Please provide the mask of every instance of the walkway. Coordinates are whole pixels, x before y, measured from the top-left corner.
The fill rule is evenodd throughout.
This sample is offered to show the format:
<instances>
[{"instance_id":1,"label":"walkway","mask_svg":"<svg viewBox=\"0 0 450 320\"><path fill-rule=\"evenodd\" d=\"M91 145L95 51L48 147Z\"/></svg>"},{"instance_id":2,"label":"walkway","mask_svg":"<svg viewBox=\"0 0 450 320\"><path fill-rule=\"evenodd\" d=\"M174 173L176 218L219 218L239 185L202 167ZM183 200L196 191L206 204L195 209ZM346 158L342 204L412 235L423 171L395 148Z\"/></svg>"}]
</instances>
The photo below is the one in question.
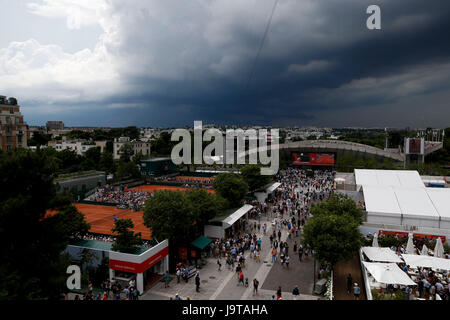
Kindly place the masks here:
<instances>
[{"instance_id":1,"label":"walkway","mask_svg":"<svg viewBox=\"0 0 450 320\"><path fill-rule=\"evenodd\" d=\"M365 288L364 283L361 272L360 263L358 254L355 254L354 258L350 260L346 261L342 261L336 264L333 271L334 275L334 281L333 285L334 291L334 300L350 300L354 299L353 292L347 293L347 276L349 273L352 275L353 281L358 283L361 289L360 300L366 300Z\"/></svg>"}]
</instances>

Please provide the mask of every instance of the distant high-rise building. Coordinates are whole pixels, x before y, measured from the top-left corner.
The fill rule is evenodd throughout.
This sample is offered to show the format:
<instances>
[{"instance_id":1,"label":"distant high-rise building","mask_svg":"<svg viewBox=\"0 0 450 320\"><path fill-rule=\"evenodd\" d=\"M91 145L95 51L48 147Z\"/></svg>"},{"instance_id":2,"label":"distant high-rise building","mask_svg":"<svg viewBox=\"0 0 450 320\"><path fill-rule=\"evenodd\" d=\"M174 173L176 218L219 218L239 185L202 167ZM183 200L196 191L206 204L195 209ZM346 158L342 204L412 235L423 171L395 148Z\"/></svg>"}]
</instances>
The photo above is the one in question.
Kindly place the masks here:
<instances>
[{"instance_id":1,"label":"distant high-rise building","mask_svg":"<svg viewBox=\"0 0 450 320\"><path fill-rule=\"evenodd\" d=\"M20 108L18 104L16 99L11 97L9 99L5 96L0 96L0 149L4 150L8 150L17 147L27 147L27 140L29 137L29 133L27 124L23 120L23 116L20 112Z\"/></svg>"},{"instance_id":2,"label":"distant high-rise building","mask_svg":"<svg viewBox=\"0 0 450 320\"><path fill-rule=\"evenodd\" d=\"M47 121L46 126L48 132L54 130L64 130L64 122L62 121Z\"/></svg>"}]
</instances>

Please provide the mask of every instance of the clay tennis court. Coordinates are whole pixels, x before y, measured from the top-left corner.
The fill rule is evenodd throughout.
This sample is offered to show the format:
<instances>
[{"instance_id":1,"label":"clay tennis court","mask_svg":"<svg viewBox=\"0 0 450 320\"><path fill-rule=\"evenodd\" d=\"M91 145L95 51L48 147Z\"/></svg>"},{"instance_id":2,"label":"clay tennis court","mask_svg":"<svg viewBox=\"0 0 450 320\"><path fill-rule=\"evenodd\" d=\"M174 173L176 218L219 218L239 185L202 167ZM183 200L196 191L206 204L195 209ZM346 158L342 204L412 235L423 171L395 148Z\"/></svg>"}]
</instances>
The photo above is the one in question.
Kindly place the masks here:
<instances>
[{"instance_id":1,"label":"clay tennis court","mask_svg":"<svg viewBox=\"0 0 450 320\"><path fill-rule=\"evenodd\" d=\"M80 204L74 204L77 209L85 215L85 221L91 224L91 228L88 232L113 235L111 230L114 226L115 222L114 217L115 216L119 219L126 219L130 218L134 224L133 232L141 232L142 239L151 240L151 231L143 223L143 211L134 212L130 210L119 209L115 207L86 204Z\"/></svg>"},{"instance_id":2,"label":"clay tennis court","mask_svg":"<svg viewBox=\"0 0 450 320\"><path fill-rule=\"evenodd\" d=\"M136 187L129 189L132 190L144 192L148 192L150 193L152 192L168 190L173 191L180 191L193 190L193 188L186 188L177 186L173 186L153 185L144 185ZM211 189L203 189L210 193L215 193L215 190Z\"/></svg>"}]
</instances>

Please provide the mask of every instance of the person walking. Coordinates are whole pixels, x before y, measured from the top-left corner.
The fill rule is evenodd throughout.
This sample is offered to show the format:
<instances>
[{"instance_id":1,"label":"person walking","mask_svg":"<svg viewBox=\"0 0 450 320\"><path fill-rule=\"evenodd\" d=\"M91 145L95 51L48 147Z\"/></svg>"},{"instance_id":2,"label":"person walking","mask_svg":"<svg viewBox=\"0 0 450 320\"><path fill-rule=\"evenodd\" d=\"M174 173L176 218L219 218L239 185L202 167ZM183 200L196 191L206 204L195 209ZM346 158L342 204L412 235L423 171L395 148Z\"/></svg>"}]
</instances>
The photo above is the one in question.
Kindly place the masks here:
<instances>
[{"instance_id":1,"label":"person walking","mask_svg":"<svg viewBox=\"0 0 450 320\"><path fill-rule=\"evenodd\" d=\"M189 271L188 267L185 267L184 275L185 279L185 282L188 283L189 277Z\"/></svg>"},{"instance_id":2,"label":"person walking","mask_svg":"<svg viewBox=\"0 0 450 320\"><path fill-rule=\"evenodd\" d=\"M352 275L349 273L347 277L347 293L350 294L351 292L353 282Z\"/></svg>"},{"instance_id":3,"label":"person walking","mask_svg":"<svg viewBox=\"0 0 450 320\"><path fill-rule=\"evenodd\" d=\"M198 271L195 278L196 292L199 292L200 284L200 280L199 273Z\"/></svg>"},{"instance_id":4,"label":"person walking","mask_svg":"<svg viewBox=\"0 0 450 320\"><path fill-rule=\"evenodd\" d=\"M245 286L244 281L244 275L242 271L240 271L238 277L239 281L238 282L238 286L241 282L243 286Z\"/></svg>"},{"instance_id":5,"label":"person walking","mask_svg":"<svg viewBox=\"0 0 450 320\"><path fill-rule=\"evenodd\" d=\"M293 290L292 292L293 298L293 300L297 300L300 293L299 294L299 289L297 284L296 286Z\"/></svg>"},{"instance_id":6,"label":"person walking","mask_svg":"<svg viewBox=\"0 0 450 320\"><path fill-rule=\"evenodd\" d=\"M289 269L290 257L287 255L285 258L285 263L287 268Z\"/></svg>"},{"instance_id":7,"label":"person walking","mask_svg":"<svg viewBox=\"0 0 450 320\"><path fill-rule=\"evenodd\" d=\"M299 246L298 251L299 260L301 263L302 259L303 253L303 248L300 244L300 248Z\"/></svg>"},{"instance_id":8,"label":"person walking","mask_svg":"<svg viewBox=\"0 0 450 320\"><path fill-rule=\"evenodd\" d=\"M276 292L277 300L280 300L282 298L282 294L281 287L280 285L278 289Z\"/></svg>"},{"instance_id":9,"label":"person walking","mask_svg":"<svg viewBox=\"0 0 450 320\"><path fill-rule=\"evenodd\" d=\"M272 262L273 264L276 260L277 251L274 247L272 250Z\"/></svg>"},{"instance_id":10,"label":"person walking","mask_svg":"<svg viewBox=\"0 0 450 320\"><path fill-rule=\"evenodd\" d=\"M221 263L220 256L217 261L218 267L218 271L221 271L222 264Z\"/></svg>"},{"instance_id":11,"label":"person walking","mask_svg":"<svg viewBox=\"0 0 450 320\"><path fill-rule=\"evenodd\" d=\"M165 288L169 287L169 275L167 270L164 274L164 278Z\"/></svg>"},{"instance_id":12,"label":"person walking","mask_svg":"<svg viewBox=\"0 0 450 320\"><path fill-rule=\"evenodd\" d=\"M254 277L253 284L253 296L257 295L258 291L259 281L255 278Z\"/></svg>"},{"instance_id":13,"label":"person walking","mask_svg":"<svg viewBox=\"0 0 450 320\"><path fill-rule=\"evenodd\" d=\"M182 274L181 268L177 268L176 274L177 278L177 283L180 283L180 281Z\"/></svg>"},{"instance_id":14,"label":"person walking","mask_svg":"<svg viewBox=\"0 0 450 320\"><path fill-rule=\"evenodd\" d=\"M360 292L360 288L358 284L358 283L355 282L353 290L354 294L355 300L359 300Z\"/></svg>"}]
</instances>

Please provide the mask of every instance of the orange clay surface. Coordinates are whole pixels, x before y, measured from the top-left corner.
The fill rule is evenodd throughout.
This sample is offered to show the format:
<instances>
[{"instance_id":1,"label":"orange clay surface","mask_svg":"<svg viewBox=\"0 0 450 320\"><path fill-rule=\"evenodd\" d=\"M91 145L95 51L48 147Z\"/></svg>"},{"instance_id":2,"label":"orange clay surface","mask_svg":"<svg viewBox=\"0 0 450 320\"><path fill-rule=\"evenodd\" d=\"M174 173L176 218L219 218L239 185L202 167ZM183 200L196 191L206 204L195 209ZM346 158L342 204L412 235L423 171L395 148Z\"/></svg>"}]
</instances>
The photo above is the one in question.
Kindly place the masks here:
<instances>
[{"instance_id":1,"label":"orange clay surface","mask_svg":"<svg viewBox=\"0 0 450 320\"><path fill-rule=\"evenodd\" d=\"M134 211L126 209L128 210L119 209L115 207L107 206L84 204L80 204L74 204L77 209L85 215L85 221L91 225L89 232L96 233L113 235L112 229L115 223L114 216L115 216L119 219L126 219L130 218L133 222L134 225L133 232L141 232L142 239L151 240L151 231L143 223L143 211L132 212Z\"/></svg>"}]
</instances>

